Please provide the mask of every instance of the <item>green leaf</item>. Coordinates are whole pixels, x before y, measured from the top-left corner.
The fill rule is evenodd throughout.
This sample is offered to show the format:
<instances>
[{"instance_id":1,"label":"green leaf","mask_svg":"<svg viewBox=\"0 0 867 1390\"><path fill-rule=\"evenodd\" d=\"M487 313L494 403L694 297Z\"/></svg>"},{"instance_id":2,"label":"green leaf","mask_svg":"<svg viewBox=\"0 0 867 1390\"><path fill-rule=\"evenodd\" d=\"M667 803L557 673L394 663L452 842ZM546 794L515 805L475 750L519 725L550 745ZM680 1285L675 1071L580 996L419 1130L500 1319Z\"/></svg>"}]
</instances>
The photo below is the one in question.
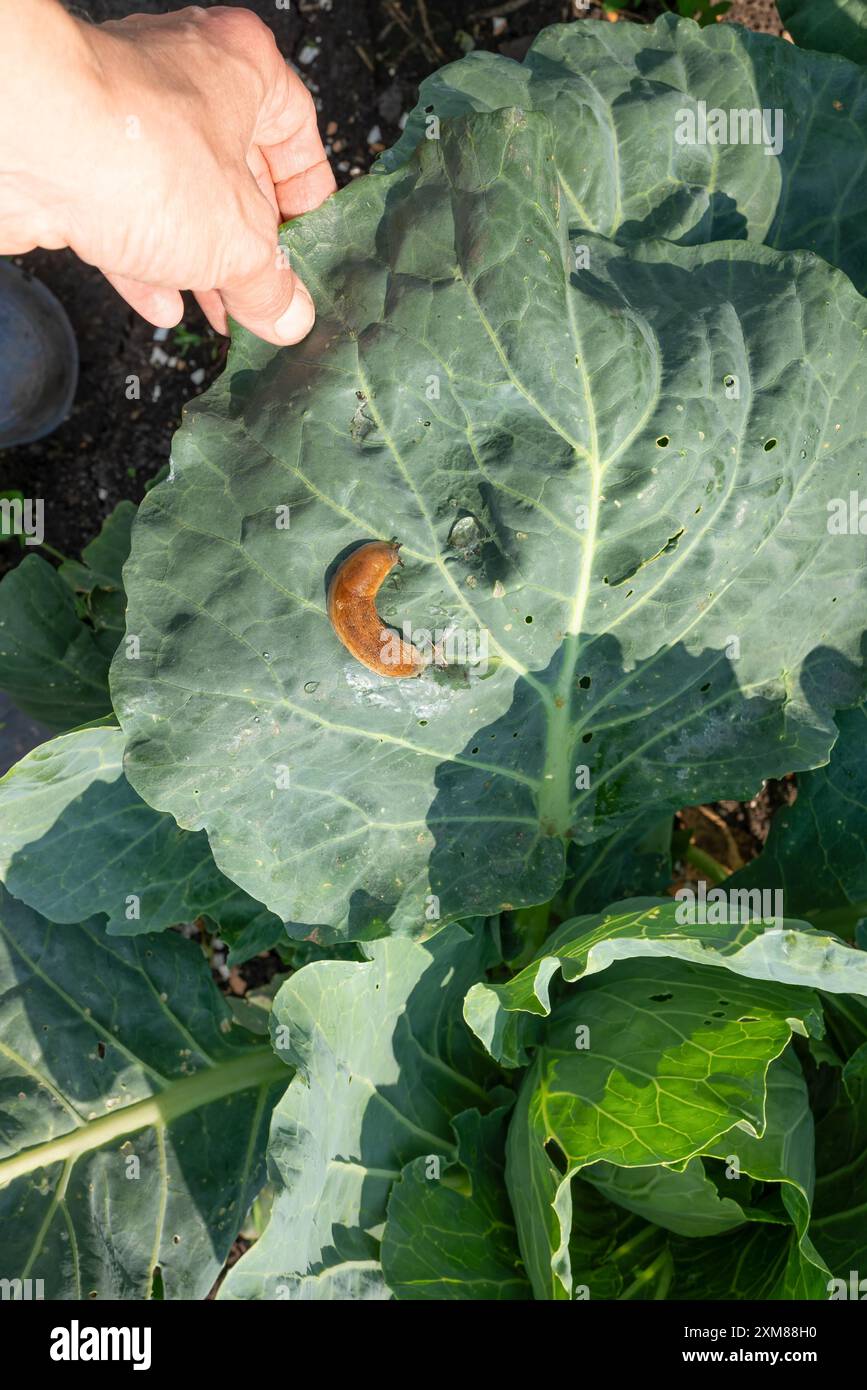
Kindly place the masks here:
<instances>
[{"instance_id":1,"label":"green leaf","mask_svg":"<svg viewBox=\"0 0 867 1390\"><path fill-rule=\"evenodd\" d=\"M812 992L730 976L721 999L716 971L672 961L636 961L616 965L602 975L585 979L554 1011L533 1062L522 1083L507 1145L507 1180L525 1262L537 1298L568 1298L573 1281L569 1255L572 1177L596 1162L643 1170L658 1163L682 1169L690 1160L710 1150L724 1135L736 1154L743 1132L760 1140L767 1134L769 1109L766 1090L769 1065L786 1049L793 1032L822 1034L819 1004ZM808 1198L798 1186L800 1228L806 1228ZM781 1146L776 1142L767 1166L773 1171ZM743 1166L749 1173L752 1161L748 1153ZM617 1184L606 1184L610 1196Z\"/></svg>"},{"instance_id":2,"label":"green leaf","mask_svg":"<svg viewBox=\"0 0 867 1390\"><path fill-rule=\"evenodd\" d=\"M809 1243L802 1245L796 1231L789 1227L764 1224L757 1224L713 1238L696 1240L671 1237L667 1253L671 1263L671 1277L667 1295L673 1299L702 1302L756 1300L824 1300L827 1296L828 1273L817 1264L815 1253L808 1255Z\"/></svg>"},{"instance_id":3,"label":"green leaf","mask_svg":"<svg viewBox=\"0 0 867 1390\"><path fill-rule=\"evenodd\" d=\"M669 1234L659 1227L642 1220L606 1199L580 1176L575 1176L571 1188L571 1226L569 1242L569 1260L573 1278L572 1294L575 1299L635 1300L664 1299L667 1295L673 1276ZM566 1293L558 1283L556 1287L559 1298Z\"/></svg>"},{"instance_id":4,"label":"green leaf","mask_svg":"<svg viewBox=\"0 0 867 1390\"><path fill-rule=\"evenodd\" d=\"M57 730L69 729L112 713L108 688L108 670L113 647L105 651L94 628L81 621L72 592L49 563L38 555L29 555L0 581L0 686L25 713Z\"/></svg>"},{"instance_id":5,"label":"green leaf","mask_svg":"<svg viewBox=\"0 0 867 1390\"><path fill-rule=\"evenodd\" d=\"M691 1158L682 1170L674 1170L663 1165L627 1168L604 1162L592 1164L581 1174L589 1183L611 1201L667 1230L689 1236L710 1236L745 1225L745 1211L735 1198L740 1194L733 1188L733 1195L724 1194L708 1174L701 1158ZM770 1067L768 1075L769 1088L774 1068Z\"/></svg>"},{"instance_id":6,"label":"green leaf","mask_svg":"<svg viewBox=\"0 0 867 1390\"><path fill-rule=\"evenodd\" d=\"M82 551L82 562L66 561L59 568L58 573L81 598L86 618L94 627L100 647L110 659L124 634L126 602L122 573L123 567L129 555L132 525L138 508L130 501L122 501L105 521L98 536Z\"/></svg>"},{"instance_id":7,"label":"green leaf","mask_svg":"<svg viewBox=\"0 0 867 1390\"><path fill-rule=\"evenodd\" d=\"M860 63L867 61L867 0L777 0L780 16L796 43L802 47L840 55Z\"/></svg>"},{"instance_id":8,"label":"green leaf","mask_svg":"<svg viewBox=\"0 0 867 1390\"><path fill-rule=\"evenodd\" d=\"M839 735L827 766L799 775L797 801L776 811L763 852L727 881L726 889L781 889L789 915L804 918L851 938L860 919L867 914L867 860L863 848L867 835L867 757L865 753L867 709L863 706L838 714Z\"/></svg>"},{"instance_id":9,"label":"green leaf","mask_svg":"<svg viewBox=\"0 0 867 1390\"><path fill-rule=\"evenodd\" d=\"M816 1191L811 1236L836 1277L848 1281L851 1269L863 1272L867 1267L867 1209L864 1198L867 1185L867 1043L847 1063L839 1083L835 1104L816 1126Z\"/></svg>"},{"instance_id":10,"label":"green leaf","mask_svg":"<svg viewBox=\"0 0 867 1390\"><path fill-rule=\"evenodd\" d=\"M767 1069L765 1130L761 1138L740 1129L728 1132L705 1149L702 1158L692 1158L681 1172L666 1167L626 1168L607 1163L596 1164L584 1170L583 1176L609 1199L664 1228L684 1236L708 1236L741 1226L747 1221L768 1221L779 1224L790 1216L803 1249L803 1258L820 1271L814 1282L820 1290L827 1272L807 1237L815 1177L813 1120L803 1073L790 1048ZM759 1184L781 1184L782 1204L778 1212L768 1203L767 1189L758 1188L754 1196L752 1179Z\"/></svg>"},{"instance_id":11,"label":"green leaf","mask_svg":"<svg viewBox=\"0 0 867 1390\"><path fill-rule=\"evenodd\" d=\"M662 896L672 880L672 820L670 814L655 820L644 811L635 821L620 828L613 836L588 846L570 845L567 852L567 877L555 904L555 910L561 920L603 910L611 903L637 897Z\"/></svg>"},{"instance_id":12,"label":"green leaf","mask_svg":"<svg viewBox=\"0 0 867 1390\"><path fill-rule=\"evenodd\" d=\"M759 982L773 981L831 993L867 995L867 955L839 941L785 920L770 927L760 920L734 920L750 916L748 901L730 902L731 923L689 925L679 916L686 905L668 900L637 900L610 908L603 914L567 921L547 939L537 959L503 985L480 982L469 991L464 1008L466 1020L493 1057L509 1067L523 1064L527 1059L526 1047L538 1034L527 1015L542 1017L549 1015L551 982L558 971L567 983L606 970L615 962L644 957L651 971L650 959L662 957L716 967Z\"/></svg>"},{"instance_id":13,"label":"green leaf","mask_svg":"<svg viewBox=\"0 0 867 1390\"><path fill-rule=\"evenodd\" d=\"M751 794L761 778L824 761L834 736L832 710L858 699L865 557L861 536L827 536L827 495L860 477L867 420L862 384L867 307L846 279L806 254L785 257L747 242L684 249L656 242L631 252L591 237L592 270L577 273L546 117L511 111L454 122L393 175L358 182L285 230L287 247L318 302L318 326L300 348L276 351L242 337L217 390L191 408L174 448L175 479L152 490L141 506L128 574L130 632L141 636L141 660L114 663L113 694L128 739L127 772L137 791L188 829L206 827L219 868L303 935L318 927L321 941L427 929L431 894L442 921L550 900L563 881L565 846L606 837L644 810ZM460 665L410 681L370 673L346 653L327 622L323 586L335 561L358 541L395 534L403 541L401 587L380 604L385 617L423 629L453 624L468 640L489 633L489 669ZM726 397L729 372L741 378L741 399ZM370 425L362 439L353 423L362 404ZM274 524L289 506L291 529Z\"/></svg>"},{"instance_id":14,"label":"green leaf","mask_svg":"<svg viewBox=\"0 0 867 1390\"><path fill-rule=\"evenodd\" d=\"M556 170L572 225L626 242L661 236L690 244L744 238L784 250L810 249L847 273L861 290L867 288L867 190L861 173L867 137L867 75L858 66L727 24L704 27L665 14L652 25L573 23L543 29L520 65L502 56L477 51L439 70L421 84L419 100L398 143L374 167L387 173L404 164L421 140L436 133L434 121L514 106L548 115L554 125ZM708 111L747 112L756 123L766 111L771 134L783 134L779 156L769 155L763 140L679 143L684 111L697 115L701 101ZM845 45L836 50L857 59L863 47L863 0L848 7ZM800 11L821 17L830 13L824 0L802 0ZM838 34L843 32L843 10L836 8Z\"/></svg>"},{"instance_id":15,"label":"green leaf","mask_svg":"<svg viewBox=\"0 0 867 1390\"><path fill-rule=\"evenodd\" d=\"M98 588L123 591L122 571L129 554L132 525L137 512L137 506L129 501L121 501L103 524L97 537L83 548L81 562L65 561L59 568L59 573L74 590L91 594Z\"/></svg>"},{"instance_id":16,"label":"green leaf","mask_svg":"<svg viewBox=\"0 0 867 1390\"><path fill-rule=\"evenodd\" d=\"M157 1267L168 1298L202 1298L208 1293L261 1183L269 1110L290 1074L269 1046L249 1046L249 1033L231 1028L231 1016L197 948L174 934L128 941L108 939L97 921L58 928L0 891L0 1067L4 1120L0 1154L0 1220L4 1233L4 1277L42 1279L47 1299L148 1299Z\"/></svg>"},{"instance_id":17,"label":"green leaf","mask_svg":"<svg viewBox=\"0 0 867 1390\"><path fill-rule=\"evenodd\" d=\"M65 734L31 751L0 780L0 879L8 890L54 922L76 922L89 915L105 913L109 935L131 935L154 931L207 914L230 936L239 935L233 963L269 946L284 936L282 923L216 870L205 835L180 831L171 817L151 810L132 789L123 773L124 735L115 727L98 727Z\"/></svg>"},{"instance_id":18,"label":"green leaf","mask_svg":"<svg viewBox=\"0 0 867 1390\"><path fill-rule=\"evenodd\" d=\"M417 1158L404 1168L390 1195L381 1253L385 1282L398 1299L526 1300L532 1295L521 1265L513 1217L504 1184L504 1147L508 1109L503 1108L483 1117L474 1109L457 1116L453 1123L457 1141L457 1160L443 1172L440 1159Z\"/></svg>"},{"instance_id":19,"label":"green leaf","mask_svg":"<svg viewBox=\"0 0 867 1390\"><path fill-rule=\"evenodd\" d=\"M379 1241L389 1193L404 1166L421 1156L449 1161L458 1157L450 1121L469 1106L491 1108L486 1089L493 1071L460 1019L460 1001L469 986L495 958L488 932L479 923L472 936L458 926L447 927L424 945L398 938L369 944L367 962L324 961L306 966L286 981L277 995L271 1015L272 1037L298 1072L273 1115L268 1152L270 1179L278 1190L267 1231L230 1271L220 1291L221 1298L377 1299L390 1297L380 1264Z\"/></svg>"},{"instance_id":20,"label":"green leaf","mask_svg":"<svg viewBox=\"0 0 867 1390\"><path fill-rule=\"evenodd\" d=\"M574 1297L633 1299L821 1298L825 1296L827 1273L806 1232L812 1177L813 1125L799 1068L789 1048L768 1070L767 1129L761 1140L735 1129L716 1144L726 1160L735 1148L742 1176L730 1179L732 1164L693 1158L680 1173L663 1167L625 1169L597 1163L572 1180L572 1226L569 1248ZM790 1206L774 1209L760 1183L786 1184ZM603 1172L610 1174L618 1206L604 1198L597 1178ZM646 1203L660 1224L651 1224L623 1209L624 1201L633 1209ZM687 1224L690 1237L670 1234ZM715 1235L695 1236L701 1228L719 1232Z\"/></svg>"},{"instance_id":21,"label":"green leaf","mask_svg":"<svg viewBox=\"0 0 867 1390\"><path fill-rule=\"evenodd\" d=\"M131 527L137 508L124 500L105 521L98 536L82 551L82 562L66 561L56 570L40 556L28 556L0 582L0 685L23 711L57 730L68 730L113 713L108 688L108 665L123 635L125 615L122 569L129 552Z\"/></svg>"}]
</instances>

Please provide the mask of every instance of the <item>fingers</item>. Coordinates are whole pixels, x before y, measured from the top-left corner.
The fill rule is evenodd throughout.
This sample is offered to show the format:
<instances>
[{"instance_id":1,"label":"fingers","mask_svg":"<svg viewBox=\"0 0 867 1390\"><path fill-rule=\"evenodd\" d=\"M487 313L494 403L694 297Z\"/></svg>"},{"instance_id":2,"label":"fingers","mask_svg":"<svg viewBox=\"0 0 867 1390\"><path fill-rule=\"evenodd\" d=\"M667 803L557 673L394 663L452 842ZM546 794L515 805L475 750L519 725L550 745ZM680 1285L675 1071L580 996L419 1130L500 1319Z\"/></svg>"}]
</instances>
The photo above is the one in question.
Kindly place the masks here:
<instances>
[{"instance_id":1,"label":"fingers","mask_svg":"<svg viewBox=\"0 0 867 1390\"><path fill-rule=\"evenodd\" d=\"M150 285L124 276L103 271L105 277L116 290L133 309L154 326L169 328L176 326L183 319L183 301L179 290Z\"/></svg>"},{"instance_id":2,"label":"fingers","mask_svg":"<svg viewBox=\"0 0 867 1390\"><path fill-rule=\"evenodd\" d=\"M316 208L336 190L336 181L327 159L323 158L321 162L282 180L275 178L272 165L272 178L281 216L285 220ZM262 150L271 167L272 156L277 146Z\"/></svg>"},{"instance_id":3,"label":"fingers","mask_svg":"<svg viewBox=\"0 0 867 1390\"><path fill-rule=\"evenodd\" d=\"M247 165L256 181L262 194L268 201L272 209L275 223L279 222L280 214L272 176L268 163L262 150L254 144L248 152L246 159Z\"/></svg>"},{"instance_id":4,"label":"fingers","mask_svg":"<svg viewBox=\"0 0 867 1390\"><path fill-rule=\"evenodd\" d=\"M221 296L217 290L197 291L194 296L199 306L212 328L218 333L224 336L228 336L229 331L226 311Z\"/></svg>"},{"instance_id":5,"label":"fingers","mask_svg":"<svg viewBox=\"0 0 867 1390\"><path fill-rule=\"evenodd\" d=\"M281 66L277 71L274 90L260 117L255 137L267 161L282 218L293 217L319 206L336 188L336 182L329 165L318 129L315 105L310 94L293 70L281 61Z\"/></svg>"}]
</instances>

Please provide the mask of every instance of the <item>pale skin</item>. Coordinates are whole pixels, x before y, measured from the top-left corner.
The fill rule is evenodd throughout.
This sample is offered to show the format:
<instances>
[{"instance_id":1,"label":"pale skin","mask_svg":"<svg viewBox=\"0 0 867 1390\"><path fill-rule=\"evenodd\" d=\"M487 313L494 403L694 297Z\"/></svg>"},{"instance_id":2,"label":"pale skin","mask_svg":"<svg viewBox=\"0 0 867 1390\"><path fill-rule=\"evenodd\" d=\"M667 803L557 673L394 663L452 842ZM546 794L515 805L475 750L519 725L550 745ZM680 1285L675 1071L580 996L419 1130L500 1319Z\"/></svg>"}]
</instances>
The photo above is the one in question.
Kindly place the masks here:
<instances>
[{"instance_id":1,"label":"pale skin","mask_svg":"<svg viewBox=\"0 0 867 1390\"><path fill-rule=\"evenodd\" d=\"M71 247L84 261L99 268L126 302L153 325L172 328L183 316L182 290L191 289L214 329L227 333L227 315L271 344L300 342L315 319L310 293L278 249L278 224L318 206L336 187L317 128L314 100L280 55L269 29L249 10L192 7L164 16L137 15L97 26L73 18L54 0L0 0L0 254L20 254L35 248Z\"/></svg>"}]
</instances>

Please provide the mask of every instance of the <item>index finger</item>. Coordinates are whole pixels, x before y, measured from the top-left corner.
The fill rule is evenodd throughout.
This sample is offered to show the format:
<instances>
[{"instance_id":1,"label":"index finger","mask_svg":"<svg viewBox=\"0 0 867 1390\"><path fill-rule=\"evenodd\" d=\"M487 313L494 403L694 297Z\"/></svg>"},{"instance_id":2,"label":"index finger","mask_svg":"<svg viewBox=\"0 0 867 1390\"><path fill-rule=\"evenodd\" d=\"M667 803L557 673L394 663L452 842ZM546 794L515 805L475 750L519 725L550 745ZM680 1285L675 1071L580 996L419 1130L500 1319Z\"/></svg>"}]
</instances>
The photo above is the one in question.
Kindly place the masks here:
<instances>
[{"instance_id":1,"label":"index finger","mask_svg":"<svg viewBox=\"0 0 867 1390\"><path fill-rule=\"evenodd\" d=\"M285 218L296 216L320 205L336 189L336 182L328 162L317 124L316 108L312 97L295 72L281 60L281 69L275 76L274 89L263 107L255 136L269 167L281 216Z\"/></svg>"}]
</instances>

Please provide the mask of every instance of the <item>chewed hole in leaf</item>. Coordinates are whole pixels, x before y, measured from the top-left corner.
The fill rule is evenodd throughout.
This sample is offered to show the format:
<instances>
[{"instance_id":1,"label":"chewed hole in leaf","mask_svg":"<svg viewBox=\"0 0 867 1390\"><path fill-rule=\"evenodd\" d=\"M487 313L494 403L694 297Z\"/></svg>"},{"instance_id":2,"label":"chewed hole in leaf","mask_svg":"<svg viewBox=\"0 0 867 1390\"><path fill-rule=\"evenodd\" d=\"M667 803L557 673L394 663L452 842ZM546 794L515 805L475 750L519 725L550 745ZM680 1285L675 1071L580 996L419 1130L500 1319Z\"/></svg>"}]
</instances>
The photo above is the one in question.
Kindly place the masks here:
<instances>
[{"instance_id":1,"label":"chewed hole in leaf","mask_svg":"<svg viewBox=\"0 0 867 1390\"><path fill-rule=\"evenodd\" d=\"M667 1002L673 998L673 994L670 992L665 992L655 995L649 996L651 1002Z\"/></svg>"},{"instance_id":2,"label":"chewed hole in leaf","mask_svg":"<svg viewBox=\"0 0 867 1390\"><path fill-rule=\"evenodd\" d=\"M592 681L590 676L585 675L579 679L578 684L581 689L589 689L591 685Z\"/></svg>"},{"instance_id":3,"label":"chewed hole in leaf","mask_svg":"<svg viewBox=\"0 0 867 1390\"><path fill-rule=\"evenodd\" d=\"M545 1141L544 1147L546 1154L555 1168L564 1176L568 1169L568 1162L566 1156L555 1139L550 1138Z\"/></svg>"},{"instance_id":4,"label":"chewed hole in leaf","mask_svg":"<svg viewBox=\"0 0 867 1390\"><path fill-rule=\"evenodd\" d=\"M776 447L778 442L776 438L769 438L765 443L763 447L765 452L770 452Z\"/></svg>"},{"instance_id":5,"label":"chewed hole in leaf","mask_svg":"<svg viewBox=\"0 0 867 1390\"><path fill-rule=\"evenodd\" d=\"M662 435L656 439L656 444L658 448L666 448L670 443L670 437L667 435Z\"/></svg>"}]
</instances>

